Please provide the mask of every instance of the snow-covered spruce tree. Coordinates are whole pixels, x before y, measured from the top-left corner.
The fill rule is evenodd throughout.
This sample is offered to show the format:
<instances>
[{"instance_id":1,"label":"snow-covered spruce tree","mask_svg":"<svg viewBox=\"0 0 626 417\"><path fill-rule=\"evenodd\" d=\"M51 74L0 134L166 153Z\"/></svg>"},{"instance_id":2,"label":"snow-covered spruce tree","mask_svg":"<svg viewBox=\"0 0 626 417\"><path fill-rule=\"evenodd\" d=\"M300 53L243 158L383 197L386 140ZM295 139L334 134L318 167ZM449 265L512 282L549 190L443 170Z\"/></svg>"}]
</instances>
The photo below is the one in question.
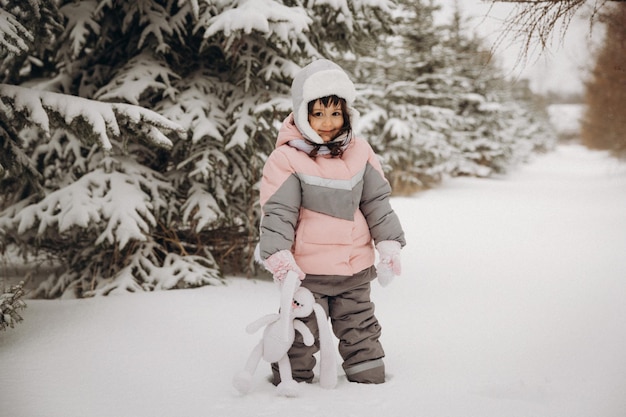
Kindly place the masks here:
<instances>
[{"instance_id":1,"label":"snow-covered spruce tree","mask_svg":"<svg viewBox=\"0 0 626 417\"><path fill-rule=\"evenodd\" d=\"M210 1L109 0L95 1L32 0L28 2L2 0L0 35L2 50L1 76L3 83L61 95L67 103L72 96L96 101L83 102L84 113L73 107L69 115L62 106L43 106L51 121L48 131L27 117L17 123L14 117L2 118L2 145L15 151L17 164L35 180L29 182L14 169L2 178L0 226L4 242L21 246L25 255L44 252L56 260L60 268L35 293L42 297L74 296L203 285L219 281L224 270L250 267L258 225L257 184L264 159L273 147L277 123L289 112L289 84L298 67L313 57L352 49L356 39L374 37L384 29L390 1L308 1L305 6L301 1L256 0ZM109 103L125 103L131 108L144 108L144 115L161 115L183 127L186 137L174 140L170 152L151 144L147 122L133 120L138 128L107 132L110 150L91 142L102 129L83 121L98 105L115 107ZM19 115L22 104L4 91L0 91L4 107ZM162 122L158 129L177 128Z\"/></svg>"},{"instance_id":2,"label":"snow-covered spruce tree","mask_svg":"<svg viewBox=\"0 0 626 417\"><path fill-rule=\"evenodd\" d=\"M418 81L423 74L432 74L435 50L440 41L441 34L434 23L433 13L439 8L430 2L403 2L394 22L395 36L382 38L372 45L368 59L360 57L354 61L354 71L360 84L361 93L359 102L363 116L360 121L360 129L383 158L395 193L409 193L437 182L441 175L442 166L453 154L446 140L448 124L443 122L450 111L441 114L440 109L427 105L423 98L429 94Z\"/></svg>"},{"instance_id":3,"label":"snow-covered spruce tree","mask_svg":"<svg viewBox=\"0 0 626 417\"><path fill-rule=\"evenodd\" d=\"M452 73L462 86L460 90L454 92L448 106L456 111L460 122L455 128L449 140L459 152L458 165L450 167L452 175L488 176L494 173L502 173L511 167L526 161L531 154L551 148L555 143L556 135L550 124L545 103L528 89L526 84L505 79L490 54L485 48L481 40L468 32L463 16L457 9L451 22L445 26L447 35L444 39L444 45L452 52L445 55L446 59L444 67L453 69Z\"/></svg>"},{"instance_id":4,"label":"snow-covered spruce tree","mask_svg":"<svg viewBox=\"0 0 626 417\"><path fill-rule=\"evenodd\" d=\"M122 249L132 238L142 239L148 228L147 223L155 222L151 211L160 209L154 198L157 190L142 186L146 181L128 169L115 169L126 161L115 156L115 150L128 140L126 147L130 149L143 142L147 148L171 148L172 142L162 131L184 133L182 127L146 108L123 103L104 103L71 95L41 90L47 87L38 82L39 89L0 84L0 135L2 175L0 181L3 192L0 201L3 211L0 221L3 246L11 243L19 246L26 257L40 251L63 261L65 280L50 289L50 293L61 292L69 286L63 284L81 272L92 281L90 260L109 255L106 249L99 253L98 248L103 241L114 242ZM44 67L52 67L49 61L55 40L59 38L58 27L50 19L56 16L54 4L30 3L20 8L9 4L2 10L3 28L3 50L2 83L19 81L29 71L43 76ZM96 253L94 258L76 256L85 253L85 247ZM148 177L156 174L136 167ZM20 20L34 29L30 32ZM33 18L40 26L29 21ZM100 226L100 233L94 234Z\"/></svg>"},{"instance_id":5,"label":"snow-covered spruce tree","mask_svg":"<svg viewBox=\"0 0 626 417\"><path fill-rule=\"evenodd\" d=\"M380 40L379 46L371 50L377 52L368 59L359 58L354 70L363 83L373 80L363 91L362 102L365 116L361 121L361 128L384 158L388 166L389 176L397 193L410 192L435 184L443 177L461 175L484 176L503 171L512 164L527 157L531 150L537 149L535 142L542 144L553 140L547 119L535 116L535 108L524 105L526 97L512 95L512 83L505 81L480 41L463 29L461 14L456 13L449 24L436 26L433 21L433 13L439 8L433 2L425 1L403 2L404 13L398 14L396 36ZM538 138L534 133L546 131Z\"/></svg>"}]
</instances>

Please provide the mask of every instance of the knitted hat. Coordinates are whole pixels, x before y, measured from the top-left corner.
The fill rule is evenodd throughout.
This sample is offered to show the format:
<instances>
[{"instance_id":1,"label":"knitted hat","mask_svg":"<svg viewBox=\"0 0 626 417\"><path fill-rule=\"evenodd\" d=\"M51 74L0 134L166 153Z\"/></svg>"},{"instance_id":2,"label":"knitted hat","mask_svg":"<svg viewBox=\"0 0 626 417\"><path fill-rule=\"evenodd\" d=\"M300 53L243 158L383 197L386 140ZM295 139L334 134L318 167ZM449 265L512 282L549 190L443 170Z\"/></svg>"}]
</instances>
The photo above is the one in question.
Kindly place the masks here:
<instances>
[{"instance_id":1,"label":"knitted hat","mask_svg":"<svg viewBox=\"0 0 626 417\"><path fill-rule=\"evenodd\" d=\"M319 98L335 95L345 100L348 109L351 125L353 125L358 113L352 106L356 96L354 84L340 66L326 59L318 59L304 67L294 78L291 89L292 93L294 121L296 125L305 138L315 143L324 144L323 139L313 130L308 121L308 103Z\"/></svg>"}]
</instances>

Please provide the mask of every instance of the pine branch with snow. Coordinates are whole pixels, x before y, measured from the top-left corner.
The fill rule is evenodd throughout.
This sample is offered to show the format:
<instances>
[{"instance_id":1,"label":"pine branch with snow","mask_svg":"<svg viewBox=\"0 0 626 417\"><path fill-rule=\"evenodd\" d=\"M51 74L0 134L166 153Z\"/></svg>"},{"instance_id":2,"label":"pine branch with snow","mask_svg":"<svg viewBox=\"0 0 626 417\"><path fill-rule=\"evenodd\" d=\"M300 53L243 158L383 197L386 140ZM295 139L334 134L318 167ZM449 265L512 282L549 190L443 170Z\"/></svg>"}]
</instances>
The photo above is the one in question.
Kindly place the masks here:
<instances>
[{"instance_id":1,"label":"pine branch with snow","mask_svg":"<svg viewBox=\"0 0 626 417\"><path fill-rule=\"evenodd\" d=\"M0 44L6 52L6 54L11 54L15 55L27 52L29 48L29 45L34 39L32 35L12 14L1 8L0 9Z\"/></svg>"},{"instance_id":2,"label":"pine branch with snow","mask_svg":"<svg viewBox=\"0 0 626 417\"><path fill-rule=\"evenodd\" d=\"M7 125L16 123L21 126L32 125L36 126L48 136L53 128L60 128L70 132L76 137L88 144L99 142L103 149L108 150L112 148L110 137L132 137L136 135L159 147L171 147L172 143L161 130L183 134L186 130L155 112L142 107L119 103L107 103L56 93L36 90L0 83L0 108L3 113L2 119Z\"/></svg>"},{"instance_id":3,"label":"pine branch with snow","mask_svg":"<svg viewBox=\"0 0 626 417\"><path fill-rule=\"evenodd\" d=\"M19 311L26 308L26 303L21 299L24 295L23 282L19 282L18 284L13 285L9 288L4 290L0 295L0 330L7 330L7 328L14 328L15 324L23 320L19 313Z\"/></svg>"},{"instance_id":4,"label":"pine branch with snow","mask_svg":"<svg viewBox=\"0 0 626 417\"><path fill-rule=\"evenodd\" d=\"M10 176L15 177L21 177L30 185L39 188L42 177L38 171L34 163L19 145L20 144L19 133L9 124L0 118L0 179L6 178ZM0 111L2 111L2 105L0 100Z\"/></svg>"},{"instance_id":5,"label":"pine branch with snow","mask_svg":"<svg viewBox=\"0 0 626 417\"><path fill-rule=\"evenodd\" d=\"M55 43L63 28L61 22L63 18L58 8L58 2L54 0L1 0L0 5L0 63L0 83L8 83L13 84L15 80L24 77L23 69L44 66L45 62L40 59L45 55L58 52L55 48Z\"/></svg>"},{"instance_id":6,"label":"pine branch with snow","mask_svg":"<svg viewBox=\"0 0 626 417\"><path fill-rule=\"evenodd\" d=\"M157 222L157 218L162 210L166 210L168 204L167 197L175 192L168 183L151 170L129 158L105 156L94 170L87 173L72 184L49 193L42 200L24 207L9 220L1 223L6 230L13 231L19 235L25 235L31 230L36 231L36 238L42 238L48 233L60 236L71 235L78 229L89 229L98 224L99 233L95 236L94 245L109 244L122 251L131 240L144 241Z\"/></svg>"},{"instance_id":7,"label":"pine branch with snow","mask_svg":"<svg viewBox=\"0 0 626 417\"><path fill-rule=\"evenodd\" d=\"M79 298L136 292L197 287L207 285L222 285L224 281L219 267L208 250L195 255L187 253L165 252L163 243L151 238L146 241L132 243L130 248L122 252L105 250L97 246L86 246L76 252L72 260L78 264L81 268L62 268L40 283L33 293L33 297L50 298Z\"/></svg>"},{"instance_id":8,"label":"pine branch with snow","mask_svg":"<svg viewBox=\"0 0 626 417\"><path fill-rule=\"evenodd\" d=\"M73 58L77 58L83 50L89 39L93 34L98 35L100 30L100 24L94 18L96 14L98 5L96 1L81 1L68 3L62 6L59 10L62 15L66 17L65 31L68 35L70 55Z\"/></svg>"}]
</instances>

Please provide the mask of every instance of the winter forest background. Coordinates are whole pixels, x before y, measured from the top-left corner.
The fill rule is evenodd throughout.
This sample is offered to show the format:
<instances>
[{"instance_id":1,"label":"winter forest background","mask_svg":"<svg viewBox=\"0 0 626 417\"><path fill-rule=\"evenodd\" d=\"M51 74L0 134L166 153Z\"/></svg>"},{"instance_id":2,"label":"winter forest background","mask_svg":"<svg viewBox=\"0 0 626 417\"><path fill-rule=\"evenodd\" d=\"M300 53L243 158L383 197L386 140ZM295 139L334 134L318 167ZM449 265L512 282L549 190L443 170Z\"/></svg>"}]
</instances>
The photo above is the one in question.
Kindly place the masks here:
<instances>
[{"instance_id":1,"label":"winter forest background","mask_svg":"<svg viewBox=\"0 0 626 417\"><path fill-rule=\"evenodd\" d=\"M434 23L438 2L423 0L309 0L132 0L0 0L0 231L1 273L19 256L28 266L24 273L31 298L85 297L120 292L196 287L222 282L225 274L262 275L253 261L259 218L257 187L264 160L272 151L279 123L290 111L289 86L298 69L318 56L335 60L348 71L358 87L357 106L361 114L357 129L379 154L396 195L410 195L454 176L490 177L526 161L532 154L551 150L559 138L549 122L548 107L556 102L584 100L586 109L581 129L586 146L611 150L617 157L626 154L624 33L625 3L610 4L594 17L607 28L606 40L591 65L585 97L547 97L534 94L526 83L506 77L487 44L473 33L459 7L445 23Z\"/></svg>"}]
</instances>

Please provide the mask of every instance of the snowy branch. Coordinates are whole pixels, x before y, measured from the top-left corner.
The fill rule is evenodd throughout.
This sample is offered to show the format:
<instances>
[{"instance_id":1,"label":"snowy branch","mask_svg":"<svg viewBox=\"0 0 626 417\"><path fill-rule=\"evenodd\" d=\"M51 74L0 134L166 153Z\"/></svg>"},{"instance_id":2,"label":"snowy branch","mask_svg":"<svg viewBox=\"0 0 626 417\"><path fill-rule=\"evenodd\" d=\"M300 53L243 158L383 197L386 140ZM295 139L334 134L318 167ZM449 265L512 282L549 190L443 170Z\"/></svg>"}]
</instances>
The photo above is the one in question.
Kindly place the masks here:
<instances>
[{"instance_id":1,"label":"snowy branch","mask_svg":"<svg viewBox=\"0 0 626 417\"><path fill-rule=\"evenodd\" d=\"M205 38L209 38L219 32L223 32L226 37L230 37L233 32L242 31L247 35L255 30L267 36L274 34L282 41L288 44L291 35L308 31L312 21L301 7L288 7L272 0L247 0L240 2L239 6L210 17L206 23Z\"/></svg>"},{"instance_id":2,"label":"snowy branch","mask_svg":"<svg viewBox=\"0 0 626 417\"><path fill-rule=\"evenodd\" d=\"M8 175L16 177L21 176L37 187L42 177L34 165L32 160L24 152L19 145L19 134L11 124L0 118L0 179ZM0 101L0 114L9 114L10 110Z\"/></svg>"},{"instance_id":3,"label":"snowy branch","mask_svg":"<svg viewBox=\"0 0 626 417\"><path fill-rule=\"evenodd\" d=\"M183 221L186 223L193 223L195 231L199 233L205 227L215 222L219 217L224 215L217 202L213 194L206 191L203 183L194 182L189 191L189 196L182 208L183 212Z\"/></svg>"},{"instance_id":4,"label":"snowy branch","mask_svg":"<svg viewBox=\"0 0 626 417\"><path fill-rule=\"evenodd\" d=\"M22 299L25 293L23 288L24 282L21 282L3 291L0 295L0 330L5 330L9 327L13 328L15 324L23 320L18 311L26 308L26 304Z\"/></svg>"},{"instance_id":5,"label":"snowy branch","mask_svg":"<svg viewBox=\"0 0 626 417\"><path fill-rule=\"evenodd\" d=\"M180 77L169 68L165 63L154 56L151 52L143 51L129 60L127 64L119 71L117 75L95 94L95 98L108 101L117 100L127 102L138 106L144 93L148 91L162 91L164 96L173 100L176 94L175 90L172 86L172 80Z\"/></svg>"},{"instance_id":6,"label":"snowy branch","mask_svg":"<svg viewBox=\"0 0 626 417\"><path fill-rule=\"evenodd\" d=\"M95 20L93 16L97 6L97 2L93 1L83 1L66 4L60 10L67 20L66 26L65 30L71 43L72 56L77 58L87 42L87 39L91 33L98 35L100 34L100 24Z\"/></svg>"},{"instance_id":7,"label":"snowy branch","mask_svg":"<svg viewBox=\"0 0 626 417\"><path fill-rule=\"evenodd\" d=\"M99 245L105 242L123 249L131 240L144 241L157 222L157 213L167 205L166 195L172 192L172 187L155 173L130 159L121 158L115 159L106 157L99 168L85 175L70 185L47 195L44 199L21 209L11 220L18 234L23 234L36 227L38 236L42 236L50 228L56 228L59 234L70 233L73 228L87 229L94 224L102 224L102 229L94 244Z\"/></svg>"},{"instance_id":8,"label":"snowy branch","mask_svg":"<svg viewBox=\"0 0 626 417\"><path fill-rule=\"evenodd\" d=\"M151 240L140 244L137 250L129 260L128 265L118 271L113 278L96 278L96 284L94 289L87 292L84 296L109 295L119 293L142 291L148 290L196 287L203 285L220 285L222 281L215 261L209 253L199 256L170 253L165 254L163 260L160 246Z\"/></svg>"},{"instance_id":9,"label":"snowy branch","mask_svg":"<svg viewBox=\"0 0 626 417\"><path fill-rule=\"evenodd\" d=\"M181 134L185 132L182 127L157 113L139 106L120 103L106 103L63 94L41 91L0 83L0 103L5 110L2 116L13 123L17 120L22 125L35 125L49 136L52 127L59 127L70 131L86 143L97 142L106 150L112 149L110 137L120 137L125 129L132 136L139 135L158 147L170 148L172 143L161 130L175 132Z\"/></svg>"},{"instance_id":10,"label":"snowy branch","mask_svg":"<svg viewBox=\"0 0 626 417\"><path fill-rule=\"evenodd\" d=\"M138 48L141 48L148 36L153 35L157 41L157 45L155 49L156 53L167 53L170 49L167 43L166 44L164 34L171 35L173 31L168 18L168 14L166 9L155 2L150 2L150 7L144 10L143 18L147 20L147 24L142 33L139 41Z\"/></svg>"},{"instance_id":11,"label":"snowy branch","mask_svg":"<svg viewBox=\"0 0 626 417\"><path fill-rule=\"evenodd\" d=\"M168 119L176 121L183 126L193 132L191 139L192 143L196 143L205 137L215 139L219 141L223 140L223 132L229 124L227 116L223 108L225 99L229 94L223 82L217 77L207 72L199 71L188 75L185 79L185 85L179 88L176 100L167 103L163 113Z\"/></svg>"},{"instance_id":12,"label":"snowy branch","mask_svg":"<svg viewBox=\"0 0 626 417\"><path fill-rule=\"evenodd\" d=\"M34 39L31 33L22 25L17 21L13 15L3 9L0 8L0 43L9 53L18 54L28 52L28 46L25 39L31 43Z\"/></svg>"}]
</instances>

